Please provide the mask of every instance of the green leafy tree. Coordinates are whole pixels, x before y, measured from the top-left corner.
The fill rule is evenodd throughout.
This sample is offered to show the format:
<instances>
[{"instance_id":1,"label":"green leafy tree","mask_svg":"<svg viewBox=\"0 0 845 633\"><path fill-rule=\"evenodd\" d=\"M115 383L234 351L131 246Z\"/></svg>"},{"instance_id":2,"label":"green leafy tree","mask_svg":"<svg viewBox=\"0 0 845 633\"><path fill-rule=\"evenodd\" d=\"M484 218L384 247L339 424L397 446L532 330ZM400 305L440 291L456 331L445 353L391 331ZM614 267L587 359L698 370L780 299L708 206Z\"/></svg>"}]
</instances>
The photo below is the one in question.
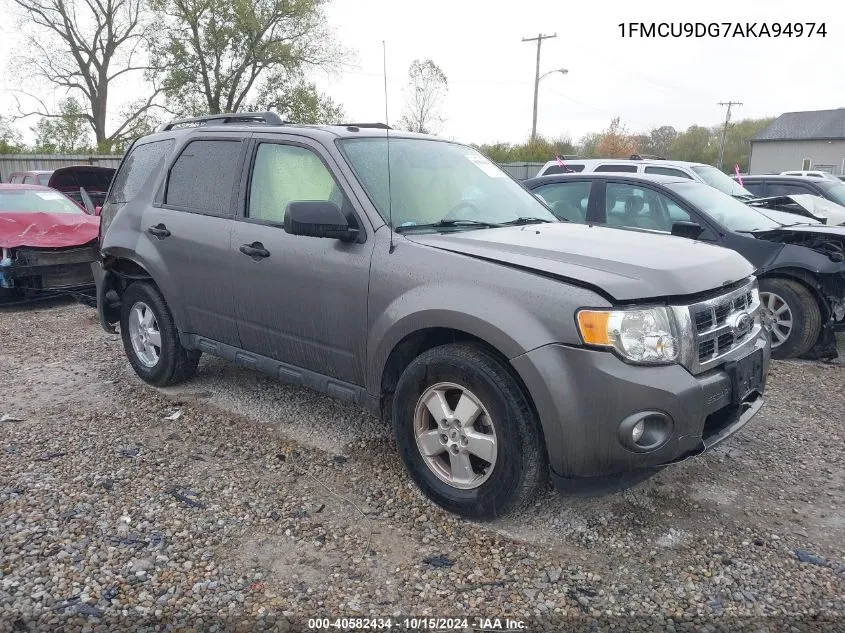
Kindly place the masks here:
<instances>
[{"instance_id":1,"label":"green leafy tree","mask_svg":"<svg viewBox=\"0 0 845 633\"><path fill-rule=\"evenodd\" d=\"M26 43L20 61L25 73L21 75L21 88L17 93L26 95L28 101L36 104L33 109L24 110L19 103L20 115L62 119L66 114L49 109L28 87L33 81L49 83L51 90L63 91L80 102L83 120L93 133L97 146L107 148L137 134L139 124L149 110L158 107L155 102L158 92L154 87L147 91L147 98L135 102L132 108L124 107L120 117L113 116L112 88L116 80L141 79L148 68L145 58L145 46L150 29L146 0L11 0L20 11Z\"/></svg>"},{"instance_id":2,"label":"green leafy tree","mask_svg":"<svg viewBox=\"0 0 845 633\"><path fill-rule=\"evenodd\" d=\"M405 110L398 126L409 131L423 133L438 133L444 121L440 113L440 108L448 88L448 81L444 72L430 59L413 61L409 69L409 80L406 92Z\"/></svg>"},{"instance_id":3,"label":"green leafy tree","mask_svg":"<svg viewBox=\"0 0 845 633\"><path fill-rule=\"evenodd\" d=\"M66 98L59 103L59 117L41 118L33 129L36 136L34 149L38 153L82 154L92 153L90 131L83 106L79 101L73 98Z\"/></svg>"},{"instance_id":4,"label":"green leafy tree","mask_svg":"<svg viewBox=\"0 0 845 633\"><path fill-rule=\"evenodd\" d=\"M12 125L11 121L6 117L0 114L0 154L13 154L23 152L25 149L23 145L21 135Z\"/></svg>"},{"instance_id":5,"label":"green leafy tree","mask_svg":"<svg viewBox=\"0 0 845 633\"><path fill-rule=\"evenodd\" d=\"M699 125L692 125L685 131L678 134L671 145L670 158L678 160L715 164L718 153L718 137L714 135L713 130Z\"/></svg>"},{"instance_id":6,"label":"green leafy tree","mask_svg":"<svg viewBox=\"0 0 845 633\"><path fill-rule=\"evenodd\" d=\"M582 137L579 143L579 151L578 153L587 158L599 158L598 147L602 139L602 134L593 132L587 134Z\"/></svg>"},{"instance_id":7,"label":"green leafy tree","mask_svg":"<svg viewBox=\"0 0 845 633\"><path fill-rule=\"evenodd\" d=\"M328 96L319 92L314 83L304 81L300 79L292 81L286 79L283 73L279 73L268 80L259 94L254 109L259 110L272 110L277 112L293 123L314 124L333 124L340 123L344 120L346 115L342 106L336 103Z\"/></svg>"},{"instance_id":8,"label":"green leafy tree","mask_svg":"<svg viewBox=\"0 0 845 633\"><path fill-rule=\"evenodd\" d=\"M293 75L307 67L329 68L335 66L343 54L332 44L323 10L326 0L150 0L156 14L159 33L153 47L154 72L161 78L166 97L179 111L190 114L217 113L237 111L248 107L264 81L278 72Z\"/></svg>"},{"instance_id":9,"label":"green leafy tree","mask_svg":"<svg viewBox=\"0 0 845 633\"><path fill-rule=\"evenodd\" d=\"M553 159L558 156L575 154L576 149L569 138L563 136L556 139L548 139L539 135L532 141L530 140L522 144L497 143L477 146L477 149L493 161L499 163L528 162L545 162Z\"/></svg>"},{"instance_id":10,"label":"green leafy tree","mask_svg":"<svg viewBox=\"0 0 845 633\"><path fill-rule=\"evenodd\" d=\"M668 158L671 152L672 144L679 134L673 126L665 125L651 130L648 135L643 137L638 149L640 153L659 156L664 158Z\"/></svg>"},{"instance_id":11,"label":"green leafy tree","mask_svg":"<svg viewBox=\"0 0 845 633\"><path fill-rule=\"evenodd\" d=\"M757 119L744 119L731 124L728 130L723 161L723 170L727 172L734 172L734 166L738 164L741 171L747 172L750 159L750 139L774 121L774 117ZM722 126L715 126L713 132L717 139L721 139Z\"/></svg>"}]
</instances>

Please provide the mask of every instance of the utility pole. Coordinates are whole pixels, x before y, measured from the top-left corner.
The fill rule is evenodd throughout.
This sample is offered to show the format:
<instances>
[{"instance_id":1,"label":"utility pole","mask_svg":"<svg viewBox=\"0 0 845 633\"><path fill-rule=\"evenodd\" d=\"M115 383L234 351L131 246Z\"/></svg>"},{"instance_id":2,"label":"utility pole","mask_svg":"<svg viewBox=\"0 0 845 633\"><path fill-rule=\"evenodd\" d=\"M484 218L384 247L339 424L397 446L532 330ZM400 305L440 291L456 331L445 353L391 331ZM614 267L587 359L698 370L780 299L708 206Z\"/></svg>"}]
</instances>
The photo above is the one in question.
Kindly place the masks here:
<instances>
[{"instance_id":1,"label":"utility pole","mask_svg":"<svg viewBox=\"0 0 845 633\"><path fill-rule=\"evenodd\" d=\"M537 37L529 38L523 38L522 42L529 42L536 41L537 45L536 66L535 75L534 96L531 141L535 140L536 136L538 105L538 92L540 77L540 67L541 45L543 40L557 37L556 33L551 35L546 35L539 33Z\"/></svg>"},{"instance_id":2,"label":"utility pole","mask_svg":"<svg viewBox=\"0 0 845 633\"><path fill-rule=\"evenodd\" d=\"M726 144L727 131L731 117L731 108L735 105L740 106L744 105L740 102L736 102L731 101L727 102L719 102L719 106L727 106L726 117L721 140L717 165L717 169L722 169L723 163L723 157Z\"/></svg>"}]
</instances>

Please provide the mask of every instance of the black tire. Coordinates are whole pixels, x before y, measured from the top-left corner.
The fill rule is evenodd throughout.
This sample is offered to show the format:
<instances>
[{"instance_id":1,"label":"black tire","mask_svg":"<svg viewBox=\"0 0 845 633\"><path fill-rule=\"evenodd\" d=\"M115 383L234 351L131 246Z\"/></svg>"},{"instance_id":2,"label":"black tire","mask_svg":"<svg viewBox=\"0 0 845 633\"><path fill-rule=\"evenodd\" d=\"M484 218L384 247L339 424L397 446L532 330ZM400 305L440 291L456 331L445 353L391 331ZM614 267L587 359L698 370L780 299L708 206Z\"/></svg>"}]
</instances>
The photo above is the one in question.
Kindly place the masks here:
<instances>
[{"instance_id":1,"label":"black tire","mask_svg":"<svg viewBox=\"0 0 845 633\"><path fill-rule=\"evenodd\" d=\"M821 332L822 322L821 312L818 303L809 290L798 282L781 278L762 278L759 283L760 292L773 294L783 299L793 316L793 327L786 340L776 347L772 347L772 357L776 359L786 359L799 357L807 353L817 341Z\"/></svg>"},{"instance_id":2,"label":"black tire","mask_svg":"<svg viewBox=\"0 0 845 633\"><path fill-rule=\"evenodd\" d=\"M121 335L126 355L136 374L147 383L157 386L167 386L182 382L190 378L195 374L201 353L197 351L188 351L181 345L178 332L171 313L161 293L153 284L146 282L135 282L128 286L123 295L120 318ZM152 367L148 366L140 359L133 346L130 337L129 318L132 308L140 301L151 309L157 323L161 339L161 343L158 360Z\"/></svg>"},{"instance_id":3,"label":"black tire","mask_svg":"<svg viewBox=\"0 0 845 633\"><path fill-rule=\"evenodd\" d=\"M537 417L524 390L505 363L478 344L451 344L430 349L413 360L400 377L393 400L392 423L401 458L415 483L433 501L448 511L473 519L487 519L502 515L531 503L541 485L548 477L547 457ZM487 411L496 436L496 461L488 478L476 488L468 489L457 488L441 480L427 464L417 444L414 429L414 413L421 396L431 386L442 382L458 384L472 392Z\"/></svg>"}]
</instances>

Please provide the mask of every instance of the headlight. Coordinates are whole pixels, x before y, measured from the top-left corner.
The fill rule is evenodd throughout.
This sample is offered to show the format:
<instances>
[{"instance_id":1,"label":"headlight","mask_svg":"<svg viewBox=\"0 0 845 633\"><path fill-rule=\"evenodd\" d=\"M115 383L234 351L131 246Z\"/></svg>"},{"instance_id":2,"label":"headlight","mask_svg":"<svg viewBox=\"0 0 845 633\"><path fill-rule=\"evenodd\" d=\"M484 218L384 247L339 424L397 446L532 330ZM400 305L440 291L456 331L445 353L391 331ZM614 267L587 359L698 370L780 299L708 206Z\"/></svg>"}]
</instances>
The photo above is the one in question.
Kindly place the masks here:
<instances>
[{"instance_id":1,"label":"headlight","mask_svg":"<svg viewBox=\"0 0 845 633\"><path fill-rule=\"evenodd\" d=\"M640 364L664 364L673 363L678 360L680 349L674 317L665 306L644 309L616 310L582 310L578 312L577 321L582 338L586 344L611 348L628 361Z\"/></svg>"}]
</instances>

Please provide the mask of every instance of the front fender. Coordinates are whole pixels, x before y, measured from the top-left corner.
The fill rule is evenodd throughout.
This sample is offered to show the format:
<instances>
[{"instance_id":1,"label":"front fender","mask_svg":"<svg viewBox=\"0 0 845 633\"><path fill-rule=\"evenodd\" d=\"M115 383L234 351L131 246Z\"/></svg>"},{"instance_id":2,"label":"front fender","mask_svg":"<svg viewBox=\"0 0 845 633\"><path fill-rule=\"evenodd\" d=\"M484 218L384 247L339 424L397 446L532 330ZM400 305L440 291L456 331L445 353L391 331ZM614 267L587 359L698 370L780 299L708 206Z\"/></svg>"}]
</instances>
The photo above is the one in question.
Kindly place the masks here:
<instances>
[{"instance_id":1,"label":"front fender","mask_svg":"<svg viewBox=\"0 0 845 633\"><path fill-rule=\"evenodd\" d=\"M380 394L382 374L391 352L409 334L432 328L446 328L466 333L485 341L510 360L537 347L553 342L555 338L541 320L524 306L497 293L475 286L459 283L432 282L426 285L414 287L393 300L371 323L368 341L368 357L367 388L372 395Z\"/></svg>"}]
</instances>

